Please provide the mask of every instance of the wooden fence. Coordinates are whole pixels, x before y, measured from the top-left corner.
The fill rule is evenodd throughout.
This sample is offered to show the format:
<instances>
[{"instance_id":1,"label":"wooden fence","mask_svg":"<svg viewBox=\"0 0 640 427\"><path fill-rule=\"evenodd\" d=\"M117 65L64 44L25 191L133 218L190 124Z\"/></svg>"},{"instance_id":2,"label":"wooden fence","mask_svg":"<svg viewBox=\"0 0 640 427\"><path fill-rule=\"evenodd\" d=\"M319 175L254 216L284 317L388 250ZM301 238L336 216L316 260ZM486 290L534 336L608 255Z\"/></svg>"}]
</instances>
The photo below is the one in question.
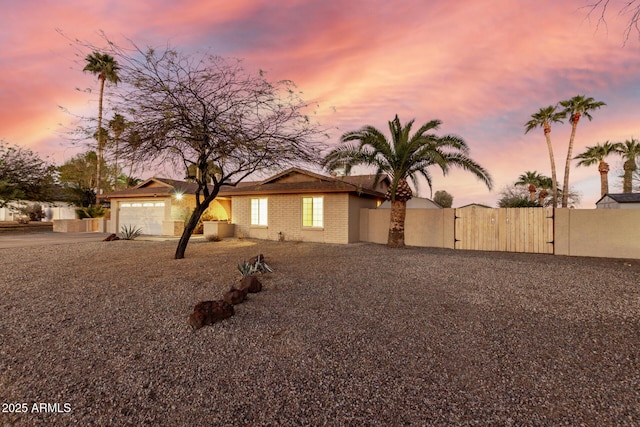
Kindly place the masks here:
<instances>
[{"instance_id":1,"label":"wooden fence","mask_svg":"<svg viewBox=\"0 0 640 427\"><path fill-rule=\"evenodd\" d=\"M471 206L455 210L455 249L540 253L554 254L554 235L553 208L507 208L495 209Z\"/></svg>"}]
</instances>

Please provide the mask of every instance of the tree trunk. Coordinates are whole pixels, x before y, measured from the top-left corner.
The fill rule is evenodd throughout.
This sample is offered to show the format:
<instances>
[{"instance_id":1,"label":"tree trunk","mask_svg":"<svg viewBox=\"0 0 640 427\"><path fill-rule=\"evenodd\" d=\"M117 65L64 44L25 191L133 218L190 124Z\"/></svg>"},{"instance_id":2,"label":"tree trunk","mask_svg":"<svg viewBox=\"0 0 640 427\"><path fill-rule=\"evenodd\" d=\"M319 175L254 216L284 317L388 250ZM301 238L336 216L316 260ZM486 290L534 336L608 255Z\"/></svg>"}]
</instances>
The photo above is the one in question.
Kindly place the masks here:
<instances>
[{"instance_id":1,"label":"tree trunk","mask_svg":"<svg viewBox=\"0 0 640 427\"><path fill-rule=\"evenodd\" d=\"M530 200L531 202L535 202L536 197L535 192L536 194L536 189L535 185L531 184L530 184L528 189L530 193Z\"/></svg>"},{"instance_id":2,"label":"tree trunk","mask_svg":"<svg viewBox=\"0 0 640 427\"><path fill-rule=\"evenodd\" d=\"M608 179L609 166L606 162L602 161L600 161L598 168L600 174L601 184L601 197L602 197L609 192Z\"/></svg>"},{"instance_id":3,"label":"tree trunk","mask_svg":"<svg viewBox=\"0 0 640 427\"><path fill-rule=\"evenodd\" d=\"M96 204L100 204L101 198L101 166L103 155L103 143L102 126L103 104L103 96L105 81L105 77L101 73L100 80L99 105L98 108L98 123L97 140L98 142L97 146L98 150L97 155L97 172L96 170L97 179Z\"/></svg>"},{"instance_id":4,"label":"tree trunk","mask_svg":"<svg viewBox=\"0 0 640 427\"><path fill-rule=\"evenodd\" d=\"M545 127L545 135L549 153L551 165L552 183L552 192L553 208L557 207L558 195L557 182L557 178L555 162L550 136L550 128L547 130Z\"/></svg>"},{"instance_id":5,"label":"tree trunk","mask_svg":"<svg viewBox=\"0 0 640 427\"><path fill-rule=\"evenodd\" d=\"M175 252L174 259L183 259L185 255L186 248L192 234L197 226L201 216L210 204L208 203L203 203L196 206L184 229Z\"/></svg>"},{"instance_id":6,"label":"tree trunk","mask_svg":"<svg viewBox=\"0 0 640 427\"><path fill-rule=\"evenodd\" d=\"M402 200L396 200L391 202L391 206L390 225L388 237L388 247L395 248L404 247L404 234L406 211L406 201Z\"/></svg>"},{"instance_id":7,"label":"tree trunk","mask_svg":"<svg viewBox=\"0 0 640 427\"><path fill-rule=\"evenodd\" d=\"M577 112L572 118L572 129L569 143L567 156L566 160L564 177L562 199L562 207L565 208L568 206L569 186L569 176L571 164L572 156L572 152L575 136L577 125L579 121L580 116Z\"/></svg>"},{"instance_id":8,"label":"tree trunk","mask_svg":"<svg viewBox=\"0 0 640 427\"><path fill-rule=\"evenodd\" d=\"M623 167L624 171L623 180L623 193L632 193L632 183L633 173L637 168L636 164L635 159L631 159L624 162Z\"/></svg>"}]
</instances>

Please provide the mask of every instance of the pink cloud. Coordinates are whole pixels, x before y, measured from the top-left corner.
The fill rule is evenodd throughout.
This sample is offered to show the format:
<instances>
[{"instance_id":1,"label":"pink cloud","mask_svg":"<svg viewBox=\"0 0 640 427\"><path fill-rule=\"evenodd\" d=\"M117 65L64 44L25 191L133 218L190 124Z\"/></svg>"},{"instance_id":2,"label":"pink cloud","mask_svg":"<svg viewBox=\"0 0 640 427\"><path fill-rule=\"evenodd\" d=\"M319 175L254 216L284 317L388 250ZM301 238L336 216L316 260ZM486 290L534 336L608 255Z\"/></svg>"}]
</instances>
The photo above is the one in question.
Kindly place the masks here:
<instances>
[{"instance_id":1,"label":"pink cloud","mask_svg":"<svg viewBox=\"0 0 640 427\"><path fill-rule=\"evenodd\" d=\"M75 120L59 111L58 104L78 113L95 109L95 95L75 90L97 87L94 77L82 73L82 55L54 30L60 28L71 37L102 44L98 30L103 30L118 43L130 38L140 45L165 46L167 42L183 51L204 51L242 58L249 69L264 68L272 79L293 79L308 100L319 102L318 118L331 129L334 143L342 132L370 124L386 130L387 123L397 112L403 121L415 118L418 123L437 118L443 120L442 133L459 133L471 144L472 156L493 173L498 189L528 169L549 173L548 156L542 132L525 135L523 125L537 109L581 93L604 100L609 105L594 115L594 122L580 126L575 151L597 142L640 133L635 116L640 84L640 59L637 42L621 47L625 22L610 14L608 33L586 20L579 3L545 0L536 2L488 1L373 2L369 1L332 2L308 0L211 2L205 1L140 3L103 0L89 3L73 1L52 7L28 0L5 7L0 22L0 40L4 46L0 65L0 137L17 144L48 150L66 143L59 132ZM438 186L449 187L465 201L493 201L496 197L469 175L454 173L445 179L433 170ZM563 167L569 130L567 125L554 128L553 135L559 171ZM590 182L592 170L572 169L572 182Z\"/></svg>"}]
</instances>

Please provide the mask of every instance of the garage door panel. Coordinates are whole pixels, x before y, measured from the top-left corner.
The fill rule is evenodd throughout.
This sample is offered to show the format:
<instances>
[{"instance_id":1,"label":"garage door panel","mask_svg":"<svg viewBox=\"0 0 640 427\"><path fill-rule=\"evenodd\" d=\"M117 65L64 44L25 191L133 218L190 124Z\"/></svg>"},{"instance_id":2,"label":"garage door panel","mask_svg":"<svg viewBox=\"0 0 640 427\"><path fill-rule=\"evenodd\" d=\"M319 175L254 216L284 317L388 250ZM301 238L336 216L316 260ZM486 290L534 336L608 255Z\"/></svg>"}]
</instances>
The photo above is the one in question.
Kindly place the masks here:
<instances>
[{"instance_id":1,"label":"garage door panel","mask_svg":"<svg viewBox=\"0 0 640 427\"><path fill-rule=\"evenodd\" d=\"M162 225L165 215L165 202L150 202L140 201L138 202L128 202L120 204L119 215L119 226L136 227L141 228L142 234L151 235L162 235Z\"/></svg>"}]
</instances>

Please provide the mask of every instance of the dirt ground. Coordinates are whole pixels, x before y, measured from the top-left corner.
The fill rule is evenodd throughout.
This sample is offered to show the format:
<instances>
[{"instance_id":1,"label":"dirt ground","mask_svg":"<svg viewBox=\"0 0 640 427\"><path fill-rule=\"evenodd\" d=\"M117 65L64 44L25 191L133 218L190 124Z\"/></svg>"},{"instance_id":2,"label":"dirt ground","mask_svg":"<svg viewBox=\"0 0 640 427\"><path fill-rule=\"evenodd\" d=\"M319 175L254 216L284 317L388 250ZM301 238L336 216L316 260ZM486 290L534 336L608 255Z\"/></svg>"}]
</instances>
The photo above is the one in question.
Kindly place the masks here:
<instances>
[{"instance_id":1,"label":"dirt ground","mask_svg":"<svg viewBox=\"0 0 640 427\"><path fill-rule=\"evenodd\" d=\"M563 425L640 425L640 261L412 248L397 250L374 244L337 245L228 239L221 242L192 241L183 260L172 260L176 242L148 241L82 242L47 246L0 249L0 401L7 404L0 416L0 425ZM260 275L264 290L235 307L235 316L192 333L186 322L195 302L220 298L239 278L236 263L262 252L275 272Z\"/></svg>"}]
</instances>

